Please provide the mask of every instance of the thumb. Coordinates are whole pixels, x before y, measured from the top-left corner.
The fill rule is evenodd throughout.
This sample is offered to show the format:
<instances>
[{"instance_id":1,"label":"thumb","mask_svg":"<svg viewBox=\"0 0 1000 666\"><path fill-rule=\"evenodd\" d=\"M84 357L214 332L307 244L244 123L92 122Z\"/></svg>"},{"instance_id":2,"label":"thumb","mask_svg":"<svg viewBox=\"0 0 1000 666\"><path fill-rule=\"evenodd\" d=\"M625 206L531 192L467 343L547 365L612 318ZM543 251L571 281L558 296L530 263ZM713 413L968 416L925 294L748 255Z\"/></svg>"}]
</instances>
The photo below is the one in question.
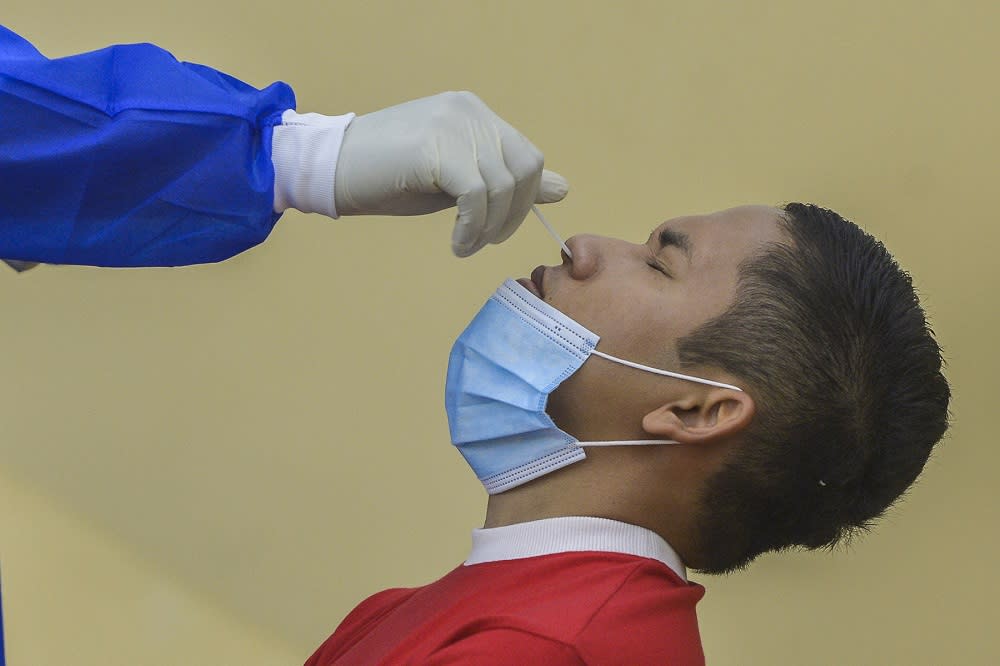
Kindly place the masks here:
<instances>
[{"instance_id":1,"label":"thumb","mask_svg":"<svg viewBox=\"0 0 1000 666\"><path fill-rule=\"evenodd\" d=\"M560 201L567 195L569 188L568 181L561 175L553 171L543 170L541 181L535 203L542 204L552 203Z\"/></svg>"}]
</instances>

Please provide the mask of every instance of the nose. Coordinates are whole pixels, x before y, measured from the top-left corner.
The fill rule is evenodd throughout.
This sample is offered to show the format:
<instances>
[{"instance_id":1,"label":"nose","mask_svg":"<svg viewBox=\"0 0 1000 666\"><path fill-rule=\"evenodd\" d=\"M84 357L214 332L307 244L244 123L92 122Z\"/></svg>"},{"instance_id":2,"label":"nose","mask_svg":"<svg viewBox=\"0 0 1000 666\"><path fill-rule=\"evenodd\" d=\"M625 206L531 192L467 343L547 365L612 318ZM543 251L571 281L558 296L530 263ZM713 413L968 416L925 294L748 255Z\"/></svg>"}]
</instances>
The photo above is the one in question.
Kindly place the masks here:
<instances>
[{"instance_id":1,"label":"nose","mask_svg":"<svg viewBox=\"0 0 1000 666\"><path fill-rule=\"evenodd\" d=\"M593 234L580 234L567 239L566 243L572 253L572 260L563 253L563 264L569 266L569 273L572 278L579 280L585 280L597 273L600 268L601 256L601 243L610 240Z\"/></svg>"}]
</instances>

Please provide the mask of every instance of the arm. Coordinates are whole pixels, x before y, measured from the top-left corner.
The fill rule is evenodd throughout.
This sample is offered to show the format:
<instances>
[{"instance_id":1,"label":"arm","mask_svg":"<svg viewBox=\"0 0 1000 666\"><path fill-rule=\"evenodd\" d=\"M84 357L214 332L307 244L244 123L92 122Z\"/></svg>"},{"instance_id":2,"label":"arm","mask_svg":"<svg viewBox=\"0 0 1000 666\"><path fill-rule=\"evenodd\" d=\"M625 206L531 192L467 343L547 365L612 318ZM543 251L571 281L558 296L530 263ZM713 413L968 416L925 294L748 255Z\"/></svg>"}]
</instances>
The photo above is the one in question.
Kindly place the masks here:
<instances>
[{"instance_id":1,"label":"arm","mask_svg":"<svg viewBox=\"0 0 1000 666\"><path fill-rule=\"evenodd\" d=\"M295 103L293 91L281 82L260 91L211 68L177 61L170 54L151 44L115 46L94 52L50 61L12 32L0 26L0 257L17 260L109 266L161 266L220 261L264 241L279 216L274 207L274 172L270 156L273 128Z\"/></svg>"},{"instance_id":2,"label":"arm","mask_svg":"<svg viewBox=\"0 0 1000 666\"><path fill-rule=\"evenodd\" d=\"M0 26L0 258L25 262L70 263L110 266L163 266L221 261L263 241L286 207L329 215L419 215L458 205L452 243L455 254L467 257L489 243L502 242L514 232L533 204L562 200L569 186L561 176L543 169L542 153L471 93L446 93L387 108L361 117L295 113L292 89L280 82L260 91L209 67L176 61L170 54L151 44L123 45L57 60L47 59L22 38Z\"/></svg>"}]
</instances>

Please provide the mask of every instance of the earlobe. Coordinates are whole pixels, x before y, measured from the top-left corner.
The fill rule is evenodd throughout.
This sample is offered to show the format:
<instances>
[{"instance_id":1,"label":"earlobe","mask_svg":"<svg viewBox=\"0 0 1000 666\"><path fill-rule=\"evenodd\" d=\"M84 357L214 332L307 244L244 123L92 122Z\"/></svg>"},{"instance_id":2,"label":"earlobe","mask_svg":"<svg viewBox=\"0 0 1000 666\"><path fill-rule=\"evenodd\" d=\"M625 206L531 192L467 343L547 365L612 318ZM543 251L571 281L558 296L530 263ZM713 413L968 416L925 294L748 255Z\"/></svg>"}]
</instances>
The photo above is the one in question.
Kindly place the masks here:
<instances>
[{"instance_id":1,"label":"earlobe","mask_svg":"<svg viewBox=\"0 0 1000 666\"><path fill-rule=\"evenodd\" d=\"M743 431L752 422L755 412L755 402L746 392L714 388L699 396L689 396L684 399L669 402L646 414L642 422L643 429L650 434L684 443L708 443Z\"/></svg>"}]
</instances>

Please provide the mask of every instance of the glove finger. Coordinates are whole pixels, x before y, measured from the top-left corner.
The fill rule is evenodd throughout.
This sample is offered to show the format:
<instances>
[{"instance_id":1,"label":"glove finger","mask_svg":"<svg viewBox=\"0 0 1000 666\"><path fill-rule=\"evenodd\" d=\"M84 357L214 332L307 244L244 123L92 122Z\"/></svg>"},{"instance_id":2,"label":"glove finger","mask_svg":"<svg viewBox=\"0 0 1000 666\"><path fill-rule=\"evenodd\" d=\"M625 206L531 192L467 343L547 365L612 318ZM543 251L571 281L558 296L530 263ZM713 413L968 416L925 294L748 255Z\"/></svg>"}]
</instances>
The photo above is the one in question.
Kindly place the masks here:
<instances>
[{"instance_id":1,"label":"glove finger","mask_svg":"<svg viewBox=\"0 0 1000 666\"><path fill-rule=\"evenodd\" d=\"M442 184L442 189L456 198L458 213L452 235L452 252L459 257L467 257L479 250L485 243L481 242L487 214L487 187L477 169L465 169L461 177L449 179Z\"/></svg>"},{"instance_id":2,"label":"glove finger","mask_svg":"<svg viewBox=\"0 0 1000 666\"><path fill-rule=\"evenodd\" d=\"M508 220L517 183L514 177L508 169L499 150L488 152L485 156L480 152L479 163L480 173L487 188L487 209L485 226L479 240L484 245L493 241L503 230Z\"/></svg>"},{"instance_id":3,"label":"glove finger","mask_svg":"<svg viewBox=\"0 0 1000 666\"><path fill-rule=\"evenodd\" d=\"M516 183L508 215L501 229L490 242L497 243L507 240L517 229L526 217L537 195L543 170L544 159L541 152L524 136L507 126L502 145L505 163Z\"/></svg>"},{"instance_id":4,"label":"glove finger","mask_svg":"<svg viewBox=\"0 0 1000 666\"><path fill-rule=\"evenodd\" d=\"M532 203L545 204L561 201L568 193L569 185L565 178L555 172L548 170L543 170L538 187L529 189L520 184L515 193L514 202L511 206L511 213L507 224L497 237L491 243L501 243L507 240L519 227L530 211ZM522 214L521 209L522 196L525 201Z\"/></svg>"},{"instance_id":5,"label":"glove finger","mask_svg":"<svg viewBox=\"0 0 1000 666\"><path fill-rule=\"evenodd\" d=\"M482 176L474 151L470 149L467 137L446 137L439 146L439 169L437 188L454 198L458 208L455 226L452 235L452 252L459 257L468 257L483 246L482 239L486 223L488 197L486 184Z\"/></svg>"},{"instance_id":6,"label":"glove finger","mask_svg":"<svg viewBox=\"0 0 1000 666\"><path fill-rule=\"evenodd\" d=\"M539 177L522 179L515 187L508 216L503 226L499 231L489 242L499 244L510 238L523 222L530 210L531 206L535 199L539 184Z\"/></svg>"},{"instance_id":7,"label":"glove finger","mask_svg":"<svg viewBox=\"0 0 1000 666\"><path fill-rule=\"evenodd\" d=\"M530 212L531 200L533 196L534 187L530 187L526 185L520 187L524 192L514 195L520 200L529 202L527 209L518 208L516 213L513 206L511 208L512 212L503 228L500 231L490 242L496 244L504 242L512 236L520 226L526 218L528 212Z\"/></svg>"},{"instance_id":8,"label":"glove finger","mask_svg":"<svg viewBox=\"0 0 1000 666\"><path fill-rule=\"evenodd\" d=\"M565 198L568 193L569 187L568 181L562 176L554 171L543 170L540 187L534 203L543 204L554 203L560 201Z\"/></svg>"}]
</instances>

